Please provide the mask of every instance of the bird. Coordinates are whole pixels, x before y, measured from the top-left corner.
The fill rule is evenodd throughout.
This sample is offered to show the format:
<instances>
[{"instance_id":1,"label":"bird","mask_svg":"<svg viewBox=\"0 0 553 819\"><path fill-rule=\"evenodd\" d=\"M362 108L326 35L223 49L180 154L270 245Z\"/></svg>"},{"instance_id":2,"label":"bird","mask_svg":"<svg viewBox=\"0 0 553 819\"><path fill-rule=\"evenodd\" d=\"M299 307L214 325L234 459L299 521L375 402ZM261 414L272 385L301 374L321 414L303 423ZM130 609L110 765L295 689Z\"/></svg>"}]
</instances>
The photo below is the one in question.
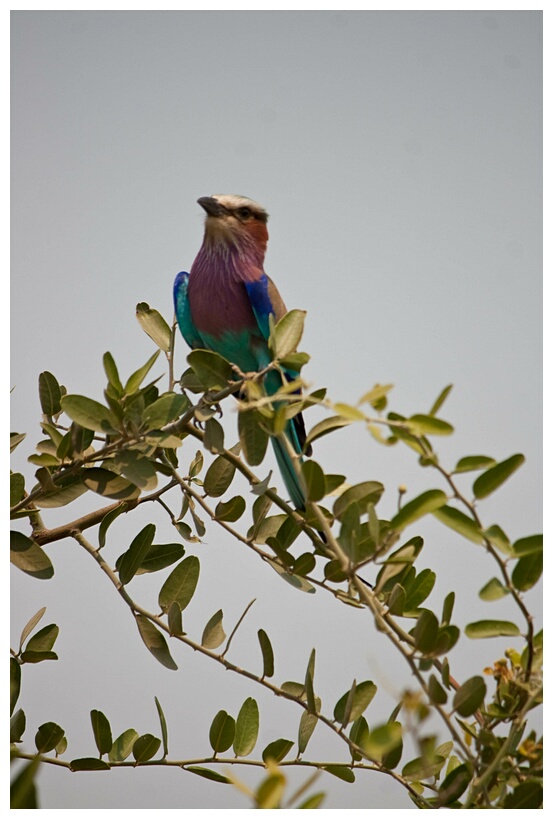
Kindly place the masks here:
<instances>
[{"instance_id":1,"label":"bird","mask_svg":"<svg viewBox=\"0 0 553 819\"><path fill-rule=\"evenodd\" d=\"M205 227L202 245L188 273L180 272L175 279L173 291L176 320L184 339L192 349L204 349L218 353L245 373L260 371L267 367L272 359L268 343L270 331L269 316L273 316L276 323L286 312L286 307L274 283L263 270L268 237L268 213L261 205L247 197L234 194L216 194L199 198L197 202L205 212ZM306 440L305 423L299 413L287 422L284 433L289 445L278 436L271 437L278 465L287 491L296 509L305 510L305 492L288 446L302 462L302 454L311 455L310 446L303 452ZM264 391L271 396L282 386L282 377L274 369L264 376ZM298 372L284 368L284 375L290 382L298 377Z\"/></svg>"}]
</instances>

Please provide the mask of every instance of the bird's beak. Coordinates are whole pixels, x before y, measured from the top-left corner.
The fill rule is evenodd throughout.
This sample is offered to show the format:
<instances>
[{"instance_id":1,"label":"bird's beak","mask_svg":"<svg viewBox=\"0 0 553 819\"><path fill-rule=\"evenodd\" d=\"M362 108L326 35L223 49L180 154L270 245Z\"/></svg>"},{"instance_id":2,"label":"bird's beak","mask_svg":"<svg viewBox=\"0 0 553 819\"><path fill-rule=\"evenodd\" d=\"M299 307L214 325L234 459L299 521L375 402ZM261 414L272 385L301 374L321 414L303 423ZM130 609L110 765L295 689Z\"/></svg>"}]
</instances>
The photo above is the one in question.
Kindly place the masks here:
<instances>
[{"instance_id":1,"label":"bird's beak","mask_svg":"<svg viewBox=\"0 0 553 819\"><path fill-rule=\"evenodd\" d=\"M218 217L222 215L224 211L224 209L218 201L215 198L207 196L209 197L202 197L197 200L198 204L202 207L209 216Z\"/></svg>"}]
</instances>

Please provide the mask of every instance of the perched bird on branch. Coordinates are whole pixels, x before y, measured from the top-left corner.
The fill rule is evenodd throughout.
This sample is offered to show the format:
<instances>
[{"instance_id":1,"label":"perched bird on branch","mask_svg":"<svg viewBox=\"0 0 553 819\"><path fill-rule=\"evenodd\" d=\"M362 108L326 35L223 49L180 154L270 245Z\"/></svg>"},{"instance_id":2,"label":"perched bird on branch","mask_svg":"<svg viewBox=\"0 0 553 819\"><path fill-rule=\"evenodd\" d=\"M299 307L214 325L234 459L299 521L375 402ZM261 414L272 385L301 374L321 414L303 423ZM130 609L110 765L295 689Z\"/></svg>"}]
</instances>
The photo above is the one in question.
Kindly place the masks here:
<instances>
[{"instance_id":1,"label":"perched bird on branch","mask_svg":"<svg viewBox=\"0 0 553 819\"><path fill-rule=\"evenodd\" d=\"M212 195L197 200L206 213L203 243L189 273L179 272L174 285L175 312L180 331L191 348L212 350L222 356L245 373L263 370L270 364L272 357L269 350L269 316L273 315L276 323L286 312L285 305L275 285L264 271L264 260L268 238L267 224L268 215L262 206L246 197L235 195ZM285 441L276 436L271 438L284 483L296 508L305 508L304 493ZM301 454L306 435L303 419L300 413L286 424L284 435L296 454ZM264 387L268 395L274 394L282 385L282 376L273 369L264 377ZM285 377L293 381L299 374L285 369Z\"/></svg>"}]
</instances>

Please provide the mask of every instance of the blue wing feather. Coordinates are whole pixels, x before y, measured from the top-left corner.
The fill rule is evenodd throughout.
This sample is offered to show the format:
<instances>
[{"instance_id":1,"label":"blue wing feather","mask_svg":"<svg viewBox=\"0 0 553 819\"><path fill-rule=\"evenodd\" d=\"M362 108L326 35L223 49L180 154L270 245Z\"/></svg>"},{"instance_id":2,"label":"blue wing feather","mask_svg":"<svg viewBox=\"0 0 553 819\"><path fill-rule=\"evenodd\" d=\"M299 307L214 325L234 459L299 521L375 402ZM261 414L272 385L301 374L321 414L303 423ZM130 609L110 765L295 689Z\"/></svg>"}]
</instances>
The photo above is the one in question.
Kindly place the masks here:
<instances>
[{"instance_id":1,"label":"blue wing feather","mask_svg":"<svg viewBox=\"0 0 553 819\"><path fill-rule=\"evenodd\" d=\"M269 340L269 315L274 315L274 308L269 293L269 281L267 275L263 274L257 281L245 283L246 290L259 328L265 340Z\"/></svg>"},{"instance_id":2,"label":"blue wing feather","mask_svg":"<svg viewBox=\"0 0 553 819\"><path fill-rule=\"evenodd\" d=\"M188 298L188 288L189 274L183 271L178 273L175 279L173 290L175 313L178 325L181 332L187 343L193 349L205 347L192 319Z\"/></svg>"}]
</instances>

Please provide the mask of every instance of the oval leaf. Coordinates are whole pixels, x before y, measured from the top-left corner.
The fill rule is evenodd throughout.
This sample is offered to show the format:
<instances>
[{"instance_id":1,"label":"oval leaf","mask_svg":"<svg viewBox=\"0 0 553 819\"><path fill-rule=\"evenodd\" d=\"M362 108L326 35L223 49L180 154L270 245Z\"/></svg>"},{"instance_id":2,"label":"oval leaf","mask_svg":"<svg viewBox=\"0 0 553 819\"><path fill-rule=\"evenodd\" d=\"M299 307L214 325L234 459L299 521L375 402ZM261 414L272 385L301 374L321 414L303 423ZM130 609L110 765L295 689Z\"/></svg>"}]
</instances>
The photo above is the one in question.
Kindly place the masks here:
<instances>
[{"instance_id":1,"label":"oval leaf","mask_svg":"<svg viewBox=\"0 0 553 819\"><path fill-rule=\"evenodd\" d=\"M222 644L225 639L226 635L224 631L222 623L223 617L223 613L221 609L212 616L206 625L203 632L201 643L205 648L212 649L216 648Z\"/></svg>"},{"instance_id":2,"label":"oval leaf","mask_svg":"<svg viewBox=\"0 0 553 819\"><path fill-rule=\"evenodd\" d=\"M128 500L136 498L140 495L140 488L126 479L109 470L98 467L93 467L83 471L82 476L83 482L87 488L103 496L117 500Z\"/></svg>"},{"instance_id":3,"label":"oval leaf","mask_svg":"<svg viewBox=\"0 0 553 819\"><path fill-rule=\"evenodd\" d=\"M390 524L393 529L399 531L421 517L434 511L447 503L447 495L441 490L428 490L406 504L402 508L392 519Z\"/></svg>"},{"instance_id":4,"label":"oval leaf","mask_svg":"<svg viewBox=\"0 0 553 819\"><path fill-rule=\"evenodd\" d=\"M276 324L270 336L269 345L272 354L274 358L279 359L289 355L295 351L303 333L303 329L306 311L294 309L285 314Z\"/></svg>"},{"instance_id":5,"label":"oval leaf","mask_svg":"<svg viewBox=\"0 0 553 819\"><path fill-rule=\"evenodd\" d=\"M214 753L224 752L231 747L234 740L236 724L234 718L225 711L221 710L217 714L213 720L210 728L209 737L210 743Z\"/></svg>"},{"instance_id":6,"label":"oval leaf","mask_svg":"<svg viewBox=\"0 0 553 819\"><path fill-rule=\"evenodd\" d=\"M159 605L164 612L168 612L171 605L174 601L178 604L181 611L188 605L195 591L199 576L200 568L200 564L198 559L195 555L191 555L179 563L166 580L159 593Z\"/></svg>"},{"instance_id":7,"label":"oval leaf","mask_svg":"<svg viewBox=\"0 0 553 819\"><path fill-rule=\"evenodd\" d=\"M20 532L14 531L10 531L10 559L13 564L22 571L37 579L50 579L54 573L54 569L50 560L42 548L32 540Z\"/></svg>"},{"instance_id":8,"label":"oval leaf","mask_svg":"<svg viewBox=\"0 0 553 819\"><path fill-rule=\"evenodd\" d=\"M154 342L159 348L165 352L169 352L171 344L171 329L165 320L157 310L150 308L147 303L143 302L136 305L136 317L140 325L144 331Z\"/></svg>"},{"instance_id":9,"label":"oval leaf","mask_svg":"<svg viewBox=\"0 0 553 819\"><path fill-rule=\"evenodd\" d=\"M364 712L374 697L377 691L377 686L371 681L364 681L357 684L350 703L350 708L347 723L356 721ZM343 725L346 706L351 692L350 688L338 701L334 709L334 718Z\"/></svg>"},{"instance_id":10,"label":"oval leaf","mask_svg":"<svg viewBox=\"0 0 553 819\"><path fill-rule=\"evenodd\" d=\"M468 717L475 713L482 704L486 694L486 686L482 677L478 676L474 676L461 685L454 695L453 706L459 715L463 717Z\"/></svg>"},{"instance_id":11,"label":"oval leaf","mask_svg":"<svg viewBox=\"0 0 553 819\"><path fill-rule=\"evenodd\" d=\"M154 538L156 529L155 524L147 524L136 536L133 540L129 548L121 557L119 568L119 579L124 586L131 581L148 554Z\"/></svg>"},{"instance_id":12,"label":"oval leaf","mask_svg":"<svg viewBox=\"0 0 553 819\"><path fill-rule=\"evenodd\" d=\"M153 758L161 746L161 740L158 738L150 734L144 734L135 741L132 751L134 757L137 762L144 762Z\"/></svg>"},{"instance_id":13,"label":"oval leaf","mask_svg":"<svg viewBox=\"0 0 553 819\"><path fill-rule=\"evenodd\" d=\"M249 696L244 702L239 712L236 722L236 731L233 746L236 756L247 756L254 749L257 739L259 728L259 711L256 701Z\"/></svg>"},{"instance_id":14,"label":"oval leaf","mask_svg":"<svg viewBox=\"0 0 553 819\"><path fill-rule=\"evenodd\" d=\"M473 490L475 498L480 499L489 495L499 487L524 463L525 459L522 454L516 454L502 462L497 464L486 471L476 479L473 485Z\"/></svg>"},{"instance_id":15,"label":"oval leaf","mask_svg":"<svg viewBox=\"0 0 553 819\"><path fill-rule=\"evenodd\" d=\"M95 400L80 395L68 394L62 397L61 402L61 406L64 412L75 422L86 429L109 434L115 434L117 431L117 420L109 409Z\"/></svg>"},{"instance_id":16,"label":"oval leaf","mask_svg":"<svg viewBox=\"0 0 553 819\"><path fill-rule=\"evenodd\" d=\"M147 648L160 663L171 670L175 670L178 668L171 655L166 641L163 635L153 624L148 618L142 615L136 615L136 621L141 636Z\"/></svg>"},{"instance_id":17,"label":"oval leaf","mask_svg":"<svg viewBox=\"0 0 553 819\"><path fill-rule=\"evenodd\" d=\"M482 620L468 624L465 628L465 633L467 637L474 639L491 638L501 636L520 636L520 631L517 625L508 621L496 620Z\"/></svg>"}]
</instances>

